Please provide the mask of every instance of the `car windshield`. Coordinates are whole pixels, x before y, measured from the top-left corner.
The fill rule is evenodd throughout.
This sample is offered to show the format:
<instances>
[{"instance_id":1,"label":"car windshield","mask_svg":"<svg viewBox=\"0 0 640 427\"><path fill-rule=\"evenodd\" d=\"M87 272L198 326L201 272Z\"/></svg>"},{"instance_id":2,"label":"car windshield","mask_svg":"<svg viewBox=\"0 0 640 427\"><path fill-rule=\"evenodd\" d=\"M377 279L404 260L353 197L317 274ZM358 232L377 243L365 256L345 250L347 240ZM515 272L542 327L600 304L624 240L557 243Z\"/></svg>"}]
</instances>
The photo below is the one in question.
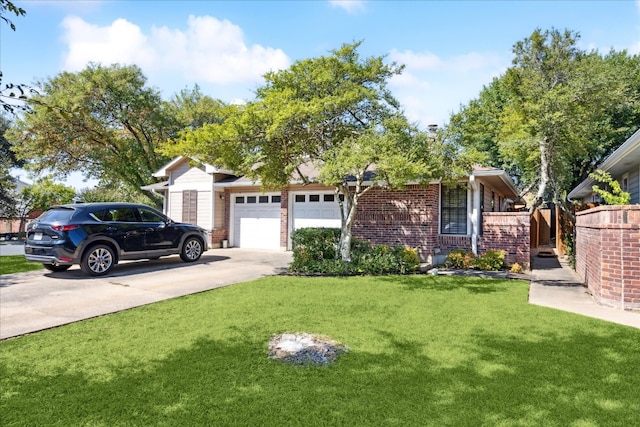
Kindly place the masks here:
<instances>
[{"instance_id":1,"label":"car windshield","mask_svg":"<svg viewBox=\"0 0 640 427\"><path fill-rule=\"evenodd\" d=\"M66 207L55 207L57 208L52 208L44 212L38 219L39 222L51 223L58 222L64 222L70 220L74 213L75 213L75 209Z\"/></svg>"}]
</instances>

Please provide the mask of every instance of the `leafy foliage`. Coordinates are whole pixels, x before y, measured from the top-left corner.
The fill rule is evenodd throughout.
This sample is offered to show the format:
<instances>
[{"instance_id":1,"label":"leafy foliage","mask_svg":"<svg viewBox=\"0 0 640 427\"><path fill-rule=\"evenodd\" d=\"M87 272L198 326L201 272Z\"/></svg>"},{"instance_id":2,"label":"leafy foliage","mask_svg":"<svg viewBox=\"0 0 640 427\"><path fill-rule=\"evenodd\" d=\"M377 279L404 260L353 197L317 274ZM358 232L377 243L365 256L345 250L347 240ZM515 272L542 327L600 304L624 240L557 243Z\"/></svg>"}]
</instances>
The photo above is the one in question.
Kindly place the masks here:
<instances>
[{"instance_id":1,"label":"leafy foliage","mask_svg":"<svg viewBox=\"0 0 640 427\"><path fill-rule=\"evenodd\" d=\"M148 184L153 173L168 160L155 151L160 142L176 134L181 125L168 112L157 90L145 87L146 79L137 66L123 66L115 65L108 67L92 64L79 73L64 72L42 84L42 93L29 99L33 112L17 119L15 125L5 134L18 158L27 161L26 166L37 172L52 170L62 177L72 171L81 170L86 177L95 178L106 184L125 185L141 193L140 186Z\"/></svg>"},{"instance_id":2,"label":"leafy foliage","mask_svg":"<svg viewBox=\"0 0 640 427\"><path fill-rule=\"evenodd\" d=\"M446 267L456 269L466 269L474 267L484 271L496 271L504 269L506 267L506 263L505 259L506 253L504 250L489 250L485 252L480 256L476 256L472 253L461 249L454 249L446 255L445 264Z\"/></svg>"},{"instance_id":3,"label":"leafy foliage","mask_svg":"<svg viewBox=\"0 0 640 427\"><path fill-rule=\"evenodd\" d=\"M506 252L503 250L488 250L474 260L474 266L481 270L488 271L496 271L506 268L506 263L505 258Z\"/></svg>"},{"instance_id":4,"label":"leafy foliage","mask_svg":"<svg viewBox=\"0 0 640 427\"><path fill-rule=\"evenodd\" d=\"M30 111L26 102L29 96L38 93L35 89L28 85L24 84L7 83L2 87L3 74L0 70L0 105L5 112L14 113L17 111ZM26 15L26 11L22 8L15 5L12 1L6 0L0 0L0 20L4 21L14 32L16 29L15 23L6 16L12 14L18 17Z\"/></svg>"},{"instance_id":5,"label":"leafy foliage","mask_svg":"<svg viewBox=\"0 0 640 427\"><path fill-rule=\"evenodd\" d=\"M405 274L413 272L418 268L420 261L416 250L402 246L373 245L366 241L359 239L352 239L352 262L345 262L340 258L338 249L340 233L340 229L334 228L304 228L296 230L292 233L293 261L290 266L291 272L306 274L336 275L383 274Z\"/></svg>"},{"instance_id":6,"label":"leafy foliage","mask_svg":"<svg viewBox=\"0 0 640 427\"><path fill-rule=\"evenodd\" d=\"M632 133L640 122L640 56L612 51L602 56L596 51L586 52L576 47L580 34L566 30L562 32L555 29L544 31L537 29L527 38L515 44L513 50L513 65L501 76L495 79L480 92L479 96L451 117L448 135L468 151L482 155L488 164L505 169L515 178L520 189L535 194L532 208L543 200L564 201L564 195L585 178L590 171Z\"/></svg>"},{"instance_id":7,"label":"leafy foliage","mask_svg":"<svg viewBox=\"0 0 640 427\"><path fill-rule=\"evenodd\" d=\"M10 169L14 167L19 167L23 164L16 159L14 154L11 150L11 145L4 136L5 131L10 127L10 120L4 115L0 113L0 216L10 216L10 211L14 209L16 203L15 198L15 182L14 178L10 176Z\"/></svg>"},{"instance_id":8,"label":"leafy foliage","mask_svg":"<svg viewBox=\"0 0 640 427\"><path fill-rule=\"evenodd\" d=\"M472 266L474 261L474 254L463 249L454 249L447 254L445 261L445 266L449 268L460 269L466 269Z\"/></svg>"},{"instance_id":9,"label":"leafy foliage","mask_svg":"<svg viewBox=\"0 0 640 427\"><path fill-rule=\"evenodd\" d=\"M609 173L599 169L590 174L589 177L604 184L610 188L610 191L600 188L597 184L592 187L593 192L599 195L607 205L628 205L631 201L631 197L630 193L623 190L619 182L611 177Z\"/></svg>"},{"instance_id":10,"label":"leafy foliage","mask_svg":"<svg viewBox=\"0 0 640 427\"><path fill-rule=\"evenodd\" d=\"M17 17L24 16L27 12L22 8L16 6L12 1L6 0L0 0L0 19L10 26L13 31L17 30L15 24L6 16L8 11Z\"/></svg>"},{"instance_id":11,"label":"leafy foliage","mask_svg":"<svg viewBox=\"0 0 640 427\"><path fill-rule=\"evenodd\" d=\"M121 186L123 187L103 186L100 185L90 189L89 188L81 190L78 195L78 199L85 203L96 202L123 202L140 203L153 206L158 206L158 200L151 199L149 195L134 191L127 187Z\"/></svg>"}]
</instances>

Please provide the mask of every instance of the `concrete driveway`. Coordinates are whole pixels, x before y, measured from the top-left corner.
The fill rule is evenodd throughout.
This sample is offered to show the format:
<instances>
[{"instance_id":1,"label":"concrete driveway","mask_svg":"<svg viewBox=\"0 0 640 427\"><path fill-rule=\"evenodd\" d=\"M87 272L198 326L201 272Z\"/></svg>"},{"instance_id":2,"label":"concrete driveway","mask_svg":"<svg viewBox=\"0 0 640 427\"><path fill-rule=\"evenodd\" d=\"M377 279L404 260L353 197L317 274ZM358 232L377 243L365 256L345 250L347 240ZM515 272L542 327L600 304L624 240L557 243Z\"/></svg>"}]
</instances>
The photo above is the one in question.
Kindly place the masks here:
<instances>
[{"instance_id":1,"label":"concrete driveway","mask_svg":"<svg viewBox=\"0 0 640 427\"><path fill-rule=\"evenodd\" d=\"M198 262L191 264L184 263L176 256L152 260L123 262L115 267L111 274L105 277L94 278L86 275L76 266L63 273L54 273L44 270L0 276L0 339L8 338L172 298L209 290L284 272L291 261L291 253L276 251L254 251L232 248L228 249L213 249L206 252Z\"/></svg>"}]
</instances>

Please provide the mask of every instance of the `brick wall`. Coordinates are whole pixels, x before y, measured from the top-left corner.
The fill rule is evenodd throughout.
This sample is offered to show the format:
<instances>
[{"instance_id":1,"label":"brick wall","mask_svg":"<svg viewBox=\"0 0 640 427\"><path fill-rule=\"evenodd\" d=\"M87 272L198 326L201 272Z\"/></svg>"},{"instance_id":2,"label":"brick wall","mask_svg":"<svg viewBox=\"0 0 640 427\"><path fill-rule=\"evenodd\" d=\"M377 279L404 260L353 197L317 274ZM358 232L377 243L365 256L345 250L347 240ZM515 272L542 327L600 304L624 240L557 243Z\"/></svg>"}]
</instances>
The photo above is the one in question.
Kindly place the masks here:
<instances>
[{"instance_id":1,"label":"brick wall","mask_svg":"<svg viewBox=\"0 0 640 427\"><path fill-rule=\"evenodd\" d=\"M228 239L227 234L227 230L225 229L212 229L214 230L209 230L210 242L209 242L212 248L221 247L222 247L222 241Z\"/></svg>"},{"instance_id":2,"label":"brick wall","mask_svg":"<svg viewBox=\"0 0 640 427\"><path fill-rule=\"evenodd\" d=\"M531 216L528 212L483 212L482 227L483 232L478 241L478 249L479 255L491 249L506 251L506 259L509 264L517 262L526 269L530 269L531 226L530 228Z\"/></svg>"},{"instance_id":3,"label":"brick wall","mask_svg":"<svg viewBox=\"0 0 640 427\"><path fill-rule=\"evenodd\" d=\"M640 206L603 206L576 213L576 271L596 299L603 305L624 309L640 310Z\"/></svg>"},{"instance_id":4,"label":"brick wall","mask_svg":"<svg viewBox=\"0 0 640 427\"><path fill-rule=\"evenodd\" d=\"M357 214L352 228L353 236L368 240L374 243L394 245L398 244L418 248L420 254L423 259L434 253L434 249L438 244L438 223L439 185L433 184L425 187L416 185L412 185L402 190L392 190L377 188L371 190L360 199Z\"/></svg>"}]
</instances>

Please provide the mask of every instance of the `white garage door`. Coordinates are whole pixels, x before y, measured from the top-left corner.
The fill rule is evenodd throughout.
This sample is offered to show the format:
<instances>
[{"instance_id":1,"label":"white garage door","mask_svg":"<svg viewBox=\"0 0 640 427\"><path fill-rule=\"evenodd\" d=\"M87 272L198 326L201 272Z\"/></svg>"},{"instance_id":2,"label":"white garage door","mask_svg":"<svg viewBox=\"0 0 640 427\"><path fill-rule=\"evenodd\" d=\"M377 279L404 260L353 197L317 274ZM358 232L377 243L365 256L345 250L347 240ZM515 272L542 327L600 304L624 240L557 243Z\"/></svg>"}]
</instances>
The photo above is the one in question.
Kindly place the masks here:
<instances>
[{"instance_id":1,"label":"white garage door","mask_svg":"<svg viewBox=\"0 0 640 427\"><path fill-rule=\"evenodd\" d=\"M280 194L255 194L237 194L232 196L234 205L233 218L233 238L232 245L238 247L256 249L280 249Z\"/></svg>"},{"instance_id":2,"label":"white garage door","mask_svg":"<svg viewBox=\"0 0 640 427\"><path fill-rule=\"evenodd\" d=\"M292 193L293 203L293 230L308 227L341 227L341 222L340 209L334 193L313 192L305 193Z\"/></svg>"}]
</instances>

